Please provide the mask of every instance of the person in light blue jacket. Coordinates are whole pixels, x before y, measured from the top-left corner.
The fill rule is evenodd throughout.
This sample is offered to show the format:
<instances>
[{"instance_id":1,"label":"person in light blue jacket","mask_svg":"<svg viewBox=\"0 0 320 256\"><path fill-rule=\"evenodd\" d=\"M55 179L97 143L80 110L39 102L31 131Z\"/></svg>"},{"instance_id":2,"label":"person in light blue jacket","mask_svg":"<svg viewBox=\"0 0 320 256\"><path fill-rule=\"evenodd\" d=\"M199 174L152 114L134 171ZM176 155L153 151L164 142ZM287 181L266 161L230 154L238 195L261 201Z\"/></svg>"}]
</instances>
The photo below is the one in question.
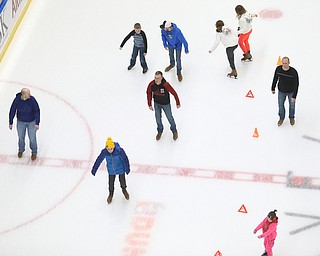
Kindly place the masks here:
<instances>
[{"instance_id":1,"label":"person in light blue jacket","mask_svg":"<svg viewBox=\"0 0 320 256\"><path fill-rule=\"evenodd\" d=\"M104 159L106 159L107 169L109 176L109 194L107 198L107 204L111 204L114 192L114 184L116 175L119 175L119 179L121 188L124 195L127 200L129 200L129 195L126 189L126 183L125 174L130 174L130 164L127 156L124 150L120 147L119 143L113 141L109 136L106 142L106 146L101 152L94 164L91 171L92 175L96 176L95 175L100 165Z\"/></svg>"},{"instance_id":2,"label":"person in light blue jacket","mask_svg":"<svg viewBox=\"0 0 320 256\"><path fill-rule=\"evenodd\" d=\"M189 53L188 44L181 31L175 24L169 21L164 21L162 25L160 25L161 30L161 34L164 48L169 51L170 66L169 64L169 66L165 68L165 73L169 71L175 66L174 51L176 51L177 73L178 78L179 82L181 82L183 78L181 73L182 67L181 62L181 58L182 44L184 47L185 53L187 54Z\"/></svg>"}]
</instances>

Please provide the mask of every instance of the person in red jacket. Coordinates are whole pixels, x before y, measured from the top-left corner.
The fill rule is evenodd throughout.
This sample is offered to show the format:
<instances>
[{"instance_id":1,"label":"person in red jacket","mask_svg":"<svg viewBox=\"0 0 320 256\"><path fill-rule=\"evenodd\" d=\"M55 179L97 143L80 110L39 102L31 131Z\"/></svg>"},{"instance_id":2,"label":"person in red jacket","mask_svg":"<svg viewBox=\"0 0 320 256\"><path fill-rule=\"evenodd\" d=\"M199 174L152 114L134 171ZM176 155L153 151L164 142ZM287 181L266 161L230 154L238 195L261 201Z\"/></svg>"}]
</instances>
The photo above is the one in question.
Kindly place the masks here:
<instances>
[{"instance_id":1,"label":"person in red jacket","mask_svg":"<svg viewBox=\"0 0 320 256\"><path fill-rule=\"evenodd\" d=\"M156 136L156 140L160 140L164 128L162 122L162 110L164 111L167 118L170 124L170 129L173 134L173 140L177 140L178 134L175 121L172 115L171 107L170 102L170 92L174 96L176 103L177 108L180 108L180 103L179 98L176 92L170 84L164 79L161 71L157 71L155 74L155 79L149 83L147 90L147 102L150 110L155 111L155 115L157 126L157 130L158 132ZM154 100L154 109L152 106L152 96Z\"/></svg>"},{"instance_id":2,"label":"person in red jacket","mask_svg":"<svg viewBox=\"0 0 320 256\"><path fill-rule=\"evenodd\" d=\"M260 235L258 235L258 238L264 238L264 242L265 252L260 256L273 256L272 247L273 249L275 238L276 240L277 232L278 218L276 215L276 210L269 212L266 218L254 229L253 233L256 234L257 231L261 229L263 233Z\"/></svg>"}]
</instances>

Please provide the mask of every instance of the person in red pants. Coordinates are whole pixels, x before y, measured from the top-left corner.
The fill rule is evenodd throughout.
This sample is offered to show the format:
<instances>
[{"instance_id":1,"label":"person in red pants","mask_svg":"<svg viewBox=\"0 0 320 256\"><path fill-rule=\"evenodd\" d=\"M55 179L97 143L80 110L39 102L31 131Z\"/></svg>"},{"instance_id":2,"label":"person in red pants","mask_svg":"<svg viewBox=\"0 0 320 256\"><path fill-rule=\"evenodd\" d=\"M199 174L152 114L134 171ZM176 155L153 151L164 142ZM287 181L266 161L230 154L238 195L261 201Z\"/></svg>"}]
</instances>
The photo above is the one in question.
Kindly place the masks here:
<instances>
[{"instance_id":1,"label":"person in red pants","mask_svg":"<svg viewBox=\"0 0 320 256\"><path fill-rule=\"evenodd\" d=\"M276 210L269 212L266 218L254 229L253 233L256 234L257 231L261 229L263 233L260 235L258 235L258 238L264 238L264 242L265 252L260 256L273 256L272 248L273 248L275 240L277 236L277 232L278 218L276 215Z\"/></svg>"},{"instance_id":2,"label":"person in red pants","mask_svg":"<svg viewBox=\"0 0 320 256\"><path fill-rule=\"evenodd\" d=\"M244 61L247 60L251 60L252 56L250 52L250 48L249 39L250 35L252 32L252 20L253 18L258 16L257 14L248 12L246 10L242 5L237 5L235 8L235 12L236 12L239 24L238 30L238 34L239 38L238 39L238 43L243 52L243 56L245 56L240 60Z\"/></svg>"}]
</instances>

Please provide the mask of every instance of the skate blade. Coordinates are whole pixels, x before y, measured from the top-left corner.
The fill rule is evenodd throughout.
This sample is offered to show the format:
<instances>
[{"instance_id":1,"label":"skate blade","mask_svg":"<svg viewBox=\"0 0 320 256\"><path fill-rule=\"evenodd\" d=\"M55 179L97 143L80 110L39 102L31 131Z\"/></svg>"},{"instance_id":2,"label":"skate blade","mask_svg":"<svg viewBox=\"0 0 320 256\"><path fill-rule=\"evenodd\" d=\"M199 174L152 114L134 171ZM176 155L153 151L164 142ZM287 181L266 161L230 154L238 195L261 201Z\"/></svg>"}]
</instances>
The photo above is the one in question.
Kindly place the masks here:
<instances>
[{"instance_id":1,"label":"skate blade","mask_svg":"<svg viewBox=\"0 0 320 256\"><path fill-rule=\"evenodd\" d=\"M252 59L248 59L246 60L241 60L241 62L252 62Z\"/></svg>"},{"instance_id":2,"label":"skate blade","mask_svg":"<svg viewBox=\"0 0 320 256\"><path fill-rule=\"evenodd\" d=\"M237 77L228 75L226 76L229 78L237 79Z\"/></svg>"}]
</instances>

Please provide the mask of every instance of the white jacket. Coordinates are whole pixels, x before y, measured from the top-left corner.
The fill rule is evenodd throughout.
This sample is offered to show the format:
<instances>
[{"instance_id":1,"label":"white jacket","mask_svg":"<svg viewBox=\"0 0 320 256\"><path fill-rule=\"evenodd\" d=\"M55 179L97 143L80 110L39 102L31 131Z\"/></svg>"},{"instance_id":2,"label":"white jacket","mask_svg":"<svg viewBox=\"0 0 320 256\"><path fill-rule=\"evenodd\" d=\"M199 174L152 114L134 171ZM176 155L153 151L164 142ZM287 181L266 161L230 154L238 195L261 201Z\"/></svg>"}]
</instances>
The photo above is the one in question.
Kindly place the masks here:
<instances>
[{"instance_id":1,"label":"white jacket","mask_svg":"<svg viewBox=\"0 0 320 256\"><path fill-rule=\"evenodd\" d=\"M234 46L238 44L238 39L236 34L229 28L225 26L222 28L222 32L217 32L215 42L210 50L210 52L212 52L216 49L220 42L221 41L226 48Z\"/></svg>"},{"instance_id":2,"label":"white jacket","mask_svg":"<svg viewBox=\"0 0 320 256\"><path fill-rule=\"evenodd\" d=\"M244 34L249 32L252 28L252 19L255 17L257 17L257 14L253 13L245 12L239 19L239 24L240 30L237 31L238 34Z\"/></svg>"}]
</instances>

